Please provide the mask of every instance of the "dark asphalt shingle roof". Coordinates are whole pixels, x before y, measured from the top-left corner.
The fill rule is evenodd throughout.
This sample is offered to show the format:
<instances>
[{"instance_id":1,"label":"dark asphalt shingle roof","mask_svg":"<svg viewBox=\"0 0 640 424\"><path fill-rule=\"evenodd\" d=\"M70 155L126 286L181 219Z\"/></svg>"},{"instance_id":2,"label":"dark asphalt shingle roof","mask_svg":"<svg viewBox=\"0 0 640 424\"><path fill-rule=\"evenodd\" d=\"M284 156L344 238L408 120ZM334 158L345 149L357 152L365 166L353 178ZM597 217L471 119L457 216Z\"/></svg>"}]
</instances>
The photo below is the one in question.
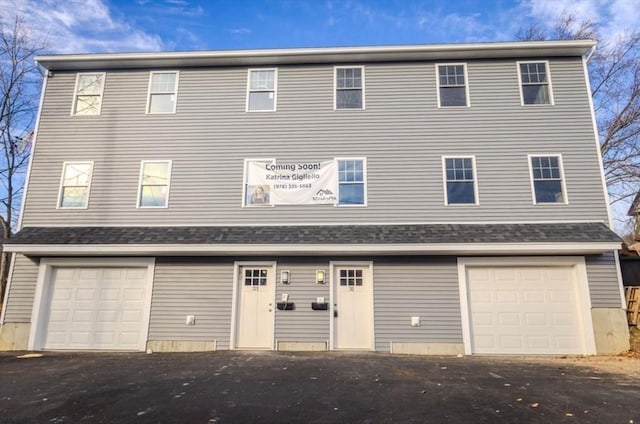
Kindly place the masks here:
<instances>
[{"instance_id":1,"label":"dark asphalt shingle roof","mask_svg":"<svg viewBox=\"0 0 640 424\"><path fill-rule=\"evenodd\" d=\"M620 238L603 223L555 223L551 224L444 224L348 225L260 226L171 227L26 227L19 232L6 244L53 244L76 245L125 244L314 244L382 244L493 243L559 243L620 242Z\"/></svg>"}]
</instances>

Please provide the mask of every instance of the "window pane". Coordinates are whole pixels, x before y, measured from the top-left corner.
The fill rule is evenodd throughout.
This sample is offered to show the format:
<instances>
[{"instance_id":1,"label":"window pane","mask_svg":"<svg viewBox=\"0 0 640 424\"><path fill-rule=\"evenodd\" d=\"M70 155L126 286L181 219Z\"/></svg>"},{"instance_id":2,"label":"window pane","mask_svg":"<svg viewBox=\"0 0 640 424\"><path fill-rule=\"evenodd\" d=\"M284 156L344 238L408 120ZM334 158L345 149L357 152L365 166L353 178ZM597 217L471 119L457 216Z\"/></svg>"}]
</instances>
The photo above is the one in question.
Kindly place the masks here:
<instances>
[{"instance_id":1,"label":"window pane","mask_svg":"<svg viewBox=\"0 0 640 424\"><path fill-rule=\"evenodd\" d=\"M451 106L466 106L466 94L465 87L440 87L440 103L442 107Z\"/></svg>"},{"instance_id":2,"label":"window pane","mask_svg":"<svg viewBox=\"0 0 640 424\"><path fill-rule=\"evenodd\" d=\"M97 95L81 95L77 96L74 114L79 115L98 115L100 110L101 100L101 96Z\"/></svg>"},{"instance_id":3,"label":"window pane","mask_svg":"<svg viewBox=\"0 0 640 424\"><path fill-rule=\"evenodd\" d=\"M270 70L271 71L251 71L250 90L273 90L275 86L275 75L274 71Z\"/></svg>"},{"instance_id":4,"label":"window pane","mask_svg":"<svg viewBox=\"0 0 640 424\"><path fill-rule=\"evenodd\" d=\"M63 187L61 203L60 206L63 207L85 207L87 198L88 188L86 187Z\"/></svg>"},{"instance_id":5,"label":"window pane","mask_svg":"<svg viewBox=\"0 0 640 424\"><path fill-rule=\"evenodd\" d=\"M550 102L547 85L523 85L523 96L524 104L550 104Z\"/></svg>"},{"instance_id":6,"label":"window pane","mask_svg":"<svg viewBox=\"0 0 640 424\"><path fill-rule=\"evenodd\" d=\"M63 186L87 186L89 185L91 166L90 164L67 164L65 168L64 176L63 181Z\"/></svg>"},{"instance_id":7,"label":"window pane","mask_svg":"<svg viewBox=\"0 0 640 424\"><path fill-rule=\"evenodd\" d=\"M351 90L338 90L336 93L336 109L362 109L362 90L358 89Z\"/></svg>"},{"instance_id":8,"label":"window pane","mask_svg":"<svg viewBox=\"0 0 640 424\"><path fill-rule=\"evenodd\" d=\"M161 73L159 74L153 74L151 89L152 92L175 92L176 74L174 73Z\"/></svg>"},{"instance_id":9,"label":"window pane","mask_svg":"<svg viewBox=\"0 0 640 424\"><path fill-rule=\"evenodd\" d=\"M564 197L562 191L562 185L560 180L543 180L541 181L534 181L535 195L536 199L536 203L564 203Z\"/></svg>"},{"instance_id":10,"label":"window pane","mask_svg":"<svg viewBox=\"0 0 640 424\"><path fill-rule=\"evenodd\" d=\"M337 77L336 86L338 89L345 88L362 88L362 69L358 68L342 68L336 70L336 79Z\"/></svg>"},{"instance_id":11,"label":"window pane","mask_svg":"<svg viewBox=\"0 0 640 424\"><path fill-rule=\"evenodd\" d=\"M149 162L144 164L144 168L143 172L142 183L144 185L168 185L168 170L169 164L161 162Z\"/></svg>"},{"instance_id":12,"label":"window pane","mask_svg":"<svg viewBox=\"0 0 640 424\"><path fill-rule=\"evenodd\" d=\"M141 197L140 206L146 207L153 206L166 206L167 192L167 186L142 186L142 192Z\"/></svg>"},{"instance_id":13,"label":"window pane","mask_svg":"<svg viewBox=\"0 0 640 424\"><path fill-rule=\"evenodd\" d=\"M364 183L341 183L339 186L339 204L356 205L364 205Z\"/></svg>"},{"instance_id":14,"label":"window pane","mask_svg":"<svg viewBox=\"0 0 640 424\"><path fill-rule=\"evenodd\" d=\"M100 95L102 90L103 76L105 75L99 74L91 74L87 75L80 75L78 78L77 95Z\"/></svg>"},{"instance_id":15,"label":"window pane","mask_svg":"<svg viewBox=\"0 0 640 424\"><path fill-rule=\"evenodd\" d=\"M152 94L150 97L149 113L174 113L175 96L174 94Z\"/></svg>"},{"instance_id":16,"label":"window pane","mask_svg":"<svg viewBox=\"0 0 640 424\"><path fill-rule=\"evenodd\" d=\"M470 182L447 182L447 196L448 204L474 204L475 202L474 184L471 180Z\"/></svg>"},{"instance_id":17,"label":"window pane","mask_svg":"<svg viewBox=\"0 0 640 424\"><path fill-rule=\"evenodd\" d=\"M267 111L274 110L274 97L275 97L273 92L250 92L249 95L249 111Z\"/></svg>"}]
</instances>

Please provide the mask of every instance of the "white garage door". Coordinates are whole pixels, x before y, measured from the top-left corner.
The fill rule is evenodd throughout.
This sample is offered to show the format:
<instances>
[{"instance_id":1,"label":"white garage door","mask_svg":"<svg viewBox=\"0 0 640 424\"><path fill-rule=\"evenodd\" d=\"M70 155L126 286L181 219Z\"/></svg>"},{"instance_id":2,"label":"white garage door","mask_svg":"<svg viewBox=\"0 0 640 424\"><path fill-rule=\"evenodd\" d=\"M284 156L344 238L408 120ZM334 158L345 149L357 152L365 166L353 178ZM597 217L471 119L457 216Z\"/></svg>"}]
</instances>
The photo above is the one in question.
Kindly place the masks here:
<instances>
[{"instance_id":1,"label":"white garage door","mask_svg":"<svg viewBox=\"0 0 640 424\"><path fill-rule=\"evenodd\" d=\"M585 354L585 342L580 305L578 301L576 275L572 266L528 266L490 267L467 267L467 284L472 352L482 354Z\"/></svg>"},{"instance_id":2,"label":"white garage door","mask_svg":"<svg viewBox=\"0 0 640 424\"><path fill-rule=\"evenodd\" d=\"M44 345L44 349L64 349L87 350L98 349L121 350L142 350L146 341L145 316L148 312L147 302L150 290L145 275L148 268L136 267L61 267L53 269L49 292L49 303Z\"/></svg>"}]
</instances>

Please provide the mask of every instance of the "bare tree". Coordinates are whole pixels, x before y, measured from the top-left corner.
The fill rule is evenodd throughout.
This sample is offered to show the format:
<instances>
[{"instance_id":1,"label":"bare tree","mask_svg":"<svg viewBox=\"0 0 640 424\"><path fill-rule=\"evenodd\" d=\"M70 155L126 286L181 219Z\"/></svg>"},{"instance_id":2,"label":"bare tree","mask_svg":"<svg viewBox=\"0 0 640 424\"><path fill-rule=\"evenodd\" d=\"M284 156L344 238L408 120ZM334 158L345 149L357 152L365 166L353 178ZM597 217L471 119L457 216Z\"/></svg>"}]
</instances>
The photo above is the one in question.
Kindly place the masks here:
<instances>
[{"instance_id":1,"label":"bare tree","mask_svg":"<svg viewBox=\"0 0 640 424\"><path fill-rule=\"evenodd\" d=\"M529 28L521 29L515 37L521 40L568 39L593 39L598 41L598 46L589 63L590 80L605 174L611 204L624 200L629 200L640 190L640 32L628 30L612 40L604 40L600 35L600 25L590 20L579 20L572 14L562 13L550 29L539 23L534 23Z\"/></svg>"},{"instance_id":2,"label":"bare tree","mask_svg":"<svg viewBox=\"0 0 640 424\"><path fill-rule=\"evenodd\" d=\"M4 20L4 16L0 15L0 226L2 239L7 239L11 237L17 222L19 208L30 150L38 104L38 95L41 78L34 59L37 53L43 49L43 43L36 37L31 34L21 17L16 15L11 21ZM9 255L3 252L0 256L0 299L3 298L7 279Z\"/></svg>"}]
</instances>

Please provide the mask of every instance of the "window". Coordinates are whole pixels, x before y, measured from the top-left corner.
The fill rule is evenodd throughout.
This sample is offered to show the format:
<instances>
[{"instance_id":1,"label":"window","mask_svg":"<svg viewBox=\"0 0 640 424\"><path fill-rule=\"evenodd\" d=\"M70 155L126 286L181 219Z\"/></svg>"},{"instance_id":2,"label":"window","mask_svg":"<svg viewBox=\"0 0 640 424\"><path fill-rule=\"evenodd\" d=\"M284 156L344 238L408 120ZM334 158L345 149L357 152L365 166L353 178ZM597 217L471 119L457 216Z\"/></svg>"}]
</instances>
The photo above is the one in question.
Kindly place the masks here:
<instances>
[{"instance_id":1,"label":"window","mask_svg":"<svg viewBox=\"0 0 640 424\"><path fill-rule=\"evenodd\" d=\"M337 67L335 70L335 109L364 109L364 67Z\"/></svg>"},{"instance_id":2,"label":"window","mask_svg":"<svg viewBox=\"0 0 640 424\"><path fill-rule=\"evenodd\" d=\"M93 162L64 162L63 168L58 206L60 208L87 208L88 204L89 192L92 175Z\"/></svg>"},{"instance_id":3,"label":"window","mask_svg":"<svg viewBox=\"0 0 640 424\"><path fill-rule=\"evenodd\" d=\"M338 159L338 205L366 205L366 164L364 159Z\"/></svg>"},{"instance_id":4,"label":"window","mask_svg":"<svg viewBox=\"0 0 640 424\"><path fill-rule=\"evenodd\" d=\"M475 179L475 162L473 157L444 157L445 182L446 186L445 195L445 202L447 205L456 204L477 204L477 197Z\"/></svg>"},{"instance_id":5,"label":"window","mask_svg":"<svg viewBox=\"0 0 640 424\"><path fill-rule=\"evenodd\" d=\"M519 73L522 91L522 103L525 105L548 104L552 104L552 100L550 86L550 80L546 62L527 62L523 63L519 63Z\"/></svg>"},{"instance_id":6,"label":"window","mask_svg":"<svg viewBox=\"0 0 640 424\"><path fill-rule=\"evenodd\" d=\"M247 111L276 111L276 105L277 73L275 69L262 69L258 70L249 70L247 102Z\"/></svg>"},{"instance_id":7,"label":"window","mask_svg":"<svg viewBox=\"0 0 640 424\"><path fill-rule=\"evenodd\" d=\"M99 115L101 111L102 98L105 78L105 73L81 73L77 75L74 99L72 110L72 115Z\"/></svg>"},{"instance_id":8,"label":"window","mask_svg":"<svg viewBox=\"0 0 640 424\"><path fill-rule=\"evenodd\" d=\"M175 113L176 109L178 80L178 72L151 72L150 75L147 111L150 114L158 114Z\"/></svg>"},{"instance_id":9,"label":"window","mask_svg":"<svg viewBox=\"0 0 640 424\"><path fill-rule=\"evenodd\" d=\"M252 269L245 269L244 281L244 285L253 287L258 286L267 286L267 281L268 269L256 269L250 268Z\"/></svg>"},{"instance_id":10,"label":"window","mask_svg":"<svg viewBox=\"0 0 640 424\"><path fill-rule=\"evenodd\" d=\"M138 200L138 207L144 208L147 207L167 207L168 203L169 186L171 170L171 161L143 161L141 164L141 170L139 191Z\"/></svg>"},{"instance_id":11,"label":"window","mask_svg":"<svg viewBox=\"0 0 640 424\"><path fill-rule=\"evenodd\" d=\"M463 106L468 106L466 80L466 66L463 64L456 64L454 65L438 65L438 95L440 107Z\"/></svg>"},{"instance_id":12,"label":"window","mask_svg":"<svg viewBox=\"0 0 640 424\"><path fill-rule=\"evenodd\" d=\"M339 279L340 283L340 286L363 286L363 271L360 269L340 269L340 275Z\"/></svg>"},{"instance_id":13,"label":"window","mask_svg":"<svg viewBox=\"0 0 640 424\"><path fill-rule=\"evenodd\" d=\"M566 203L566 199L564 193L561 158L558 154L553 156L529 156L531 174L534 196L534 203Z\"/></svg>"}]
</instances>

